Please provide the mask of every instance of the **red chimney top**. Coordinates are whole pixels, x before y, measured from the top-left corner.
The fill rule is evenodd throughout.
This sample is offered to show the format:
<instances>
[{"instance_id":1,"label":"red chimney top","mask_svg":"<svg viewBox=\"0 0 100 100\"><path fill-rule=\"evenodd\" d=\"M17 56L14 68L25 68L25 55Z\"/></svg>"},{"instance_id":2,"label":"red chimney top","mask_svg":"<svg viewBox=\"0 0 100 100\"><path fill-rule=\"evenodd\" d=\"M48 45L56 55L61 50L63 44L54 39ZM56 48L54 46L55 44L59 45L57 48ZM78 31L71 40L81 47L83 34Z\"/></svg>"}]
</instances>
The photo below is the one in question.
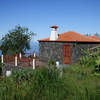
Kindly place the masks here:
<instances>
[{"instance_id":1,"label":"red chimney top","mask_svg":"<svg viewBox=\"0 0 100 100\"><path fill-rule=\"evenodd\" d=\"M51 28L53 28L57 29L59 27L55 25L52 25Z\"/></svg>"}]
</instances>

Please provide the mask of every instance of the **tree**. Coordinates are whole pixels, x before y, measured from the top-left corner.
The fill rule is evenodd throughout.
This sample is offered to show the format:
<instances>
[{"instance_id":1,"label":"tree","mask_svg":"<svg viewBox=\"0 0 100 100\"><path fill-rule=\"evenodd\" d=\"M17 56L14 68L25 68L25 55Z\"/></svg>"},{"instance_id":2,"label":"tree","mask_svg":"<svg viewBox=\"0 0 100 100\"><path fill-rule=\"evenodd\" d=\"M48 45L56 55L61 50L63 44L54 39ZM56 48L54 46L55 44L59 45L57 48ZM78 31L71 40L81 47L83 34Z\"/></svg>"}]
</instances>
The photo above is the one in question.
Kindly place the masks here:
<instances>
[{"instance_id":1,"label":"tree","mask_svg":"<svg viewBox=\"0 0 100 100\"><path fill-rule=\"evenodd\" d=\"M94 35L98 37L100 37L100 34L96 32Z\"/></svg>"},{"instance_id":2,"label":"tree","mask_svg":"<svg viewBox=\"0 0 100 100\"><path fill-rule=\"evenodd\" d=\"M2 42L2 46L1 44L0 48L2 51L2 53L7 55L12 54L18 54L19 52L23 53L27 50L30 49L30 43L31 37L35 35L32 31L31 33L27 27L22 27L19 25L17 26L15 26L15 28L9 31L8 32L1 40Z\"/></svg>"},{"instance_id":3,"label":"tree","mask_svg":"<svg viewBox=\"0 0 100 100\"><path fill-rule=\"evenodd\" d=\"M84 35L86 36L90 36L92 35L88 33L86 34Z\"/></svg>"}]
</instances>

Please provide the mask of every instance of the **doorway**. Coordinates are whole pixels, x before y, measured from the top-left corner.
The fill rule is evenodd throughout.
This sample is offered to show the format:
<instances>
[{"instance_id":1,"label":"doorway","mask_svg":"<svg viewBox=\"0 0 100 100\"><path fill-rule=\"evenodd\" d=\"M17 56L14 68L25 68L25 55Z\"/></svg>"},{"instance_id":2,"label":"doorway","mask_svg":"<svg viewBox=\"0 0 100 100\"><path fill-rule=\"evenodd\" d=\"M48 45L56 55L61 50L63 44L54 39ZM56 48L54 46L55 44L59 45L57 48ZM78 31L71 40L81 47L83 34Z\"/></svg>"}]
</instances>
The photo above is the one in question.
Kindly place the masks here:
<instances>
[{"instance_id":1,"label":"doorway","mask_svg":"<svg viewBox=\"0 0 100 100\"><path fill-rule=\"evenodd\" d=\"M64 45L63 48L63 64L70 64L70 54L71 56L70 52L71 54L70 49L70 45Z\"/></svg>"}]
</instances>

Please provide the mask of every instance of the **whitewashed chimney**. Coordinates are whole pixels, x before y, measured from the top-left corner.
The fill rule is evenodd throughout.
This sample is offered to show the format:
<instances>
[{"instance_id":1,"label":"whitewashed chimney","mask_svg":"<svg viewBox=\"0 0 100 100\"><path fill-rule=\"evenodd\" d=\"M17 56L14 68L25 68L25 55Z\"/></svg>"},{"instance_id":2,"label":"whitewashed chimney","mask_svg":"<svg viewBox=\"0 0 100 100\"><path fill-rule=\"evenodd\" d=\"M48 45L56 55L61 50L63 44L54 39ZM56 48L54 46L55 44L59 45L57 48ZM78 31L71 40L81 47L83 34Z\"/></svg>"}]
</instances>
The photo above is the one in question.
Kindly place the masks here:
<instances>
[{"instance_id":1,"label":"whitewashed chimney","mask_svg":"<svg viewBox=\"0 0 100 100\"><path fill-rule=\"evenodd\" d=\"M58 38L57 30L58 26L54 25L50 27L52 28L52 29L50 37L50 40L57 40Z\"/></svg>"}]
</instances>

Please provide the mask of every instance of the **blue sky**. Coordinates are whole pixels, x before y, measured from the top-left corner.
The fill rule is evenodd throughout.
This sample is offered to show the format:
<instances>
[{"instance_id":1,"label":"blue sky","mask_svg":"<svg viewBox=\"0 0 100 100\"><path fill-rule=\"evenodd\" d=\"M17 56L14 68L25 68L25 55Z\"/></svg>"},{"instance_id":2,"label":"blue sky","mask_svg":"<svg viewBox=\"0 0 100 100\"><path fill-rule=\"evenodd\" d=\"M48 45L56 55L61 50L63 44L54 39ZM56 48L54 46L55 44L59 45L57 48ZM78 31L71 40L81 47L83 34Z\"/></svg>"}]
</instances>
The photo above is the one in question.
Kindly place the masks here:
<instances>
[{"instance_id":1,"label":"blue sky","mask_svg":"<svg viewBox=\"0 0 100 100\"><path fill-rule=\"evenodd\" d=\"M1 39L2 35L6 34L8 30L10 30L15 27L15 25L21 24L19 25L24 26L25 26L29 28L32 31L38 34L34 38L36 39L34 40L45 38L50 36L51 29L50 28L51 25L57 25L59 26L58 33L60 33L71 30L71 31L75 31L79 33L84 34L88 33L92 34L97 32L100 33L100 0L0 0L0 37Z\"/></svg>"}]
</instances>

